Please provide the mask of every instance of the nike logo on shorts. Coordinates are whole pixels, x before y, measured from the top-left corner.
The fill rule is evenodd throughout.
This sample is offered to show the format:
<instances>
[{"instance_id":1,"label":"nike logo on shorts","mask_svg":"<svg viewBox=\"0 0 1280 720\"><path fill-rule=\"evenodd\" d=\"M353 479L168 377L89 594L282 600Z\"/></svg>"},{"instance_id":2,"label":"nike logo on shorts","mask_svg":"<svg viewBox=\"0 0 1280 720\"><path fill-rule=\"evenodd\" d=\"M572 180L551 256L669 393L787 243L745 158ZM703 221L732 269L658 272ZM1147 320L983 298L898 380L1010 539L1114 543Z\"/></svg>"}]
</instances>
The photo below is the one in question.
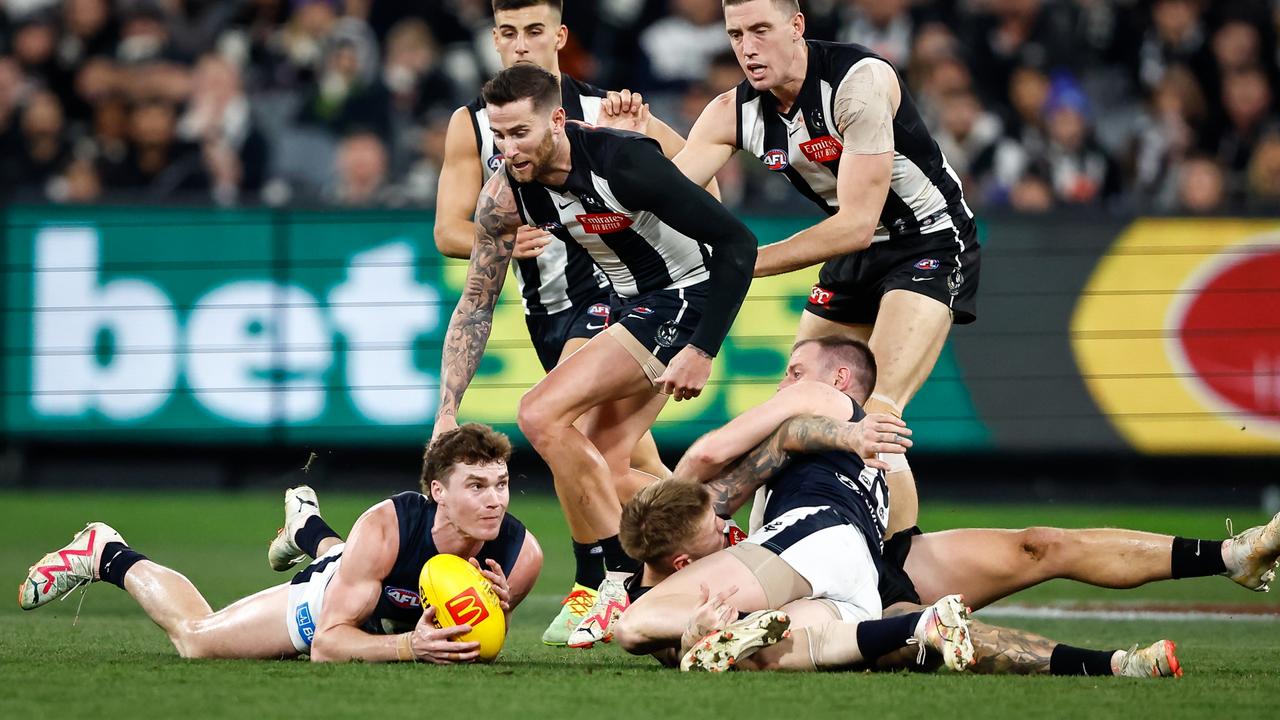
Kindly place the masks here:
<instances>
[{"instance_id":1,"label":"nike logo on shorts","mask_svg":"<svg viewBox=\"0 0 1280 720\"><path fill-rule=\"evenodd\" d=\"M912 279L913 282L919 282L926 281L934 279L933 277L919 277L913 276Z\"/></svg>"},{"instance_id":2,"label":"nike logo on shorts","mask_svg":"<svg viewBox=\"0 0 1280 720\"><path fill-rule=\"evenodd\" d=\"M589 330L595 330L602 329L607 326L604 323L600 324L592 324L588 323L585 328Z\"/></svg>"}]
</instances>

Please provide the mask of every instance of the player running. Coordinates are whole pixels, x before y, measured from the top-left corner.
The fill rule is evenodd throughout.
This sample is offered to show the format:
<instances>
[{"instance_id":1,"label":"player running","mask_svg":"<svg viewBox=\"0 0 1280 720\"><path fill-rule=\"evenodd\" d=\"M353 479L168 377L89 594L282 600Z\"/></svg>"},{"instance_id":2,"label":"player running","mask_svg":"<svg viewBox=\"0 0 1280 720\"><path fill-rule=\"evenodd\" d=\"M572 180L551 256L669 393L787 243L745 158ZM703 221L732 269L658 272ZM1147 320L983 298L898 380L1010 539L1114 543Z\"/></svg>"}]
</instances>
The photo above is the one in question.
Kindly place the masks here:
<instances>
[{"instance_id":1,"label":"player running","mask_svg":"<svg viewBox=\"0 0 1280 720\"><path fill-rule=\"evenodd\" d=\"M696 183L706 182L741 148L787 178L796 189L830 217L784 241L761 247L753 275L770 276L824 263L801 318L797 340L835 334L867 340L883 368L865 408L899 415L930 373L952 325L974 322L980 258L975 226L956 175L947 164L892 64L861 45L804 40L805 19L796 0L724 0L726 31L746 79L735 89L719 96L703 110L675 163ZM915 484L905 457L892 456L888 482L896 501L887 528L890 534L915 524L918 513ZM634 101L614 93L606 104L608 114L629 112Z\"/></svg>"},{"instance_id":2,"label":"player running","mask_svg":"<svg viewBox=\"0 0 1280 720\"><path fill-rule=\"evenodd\" d=\"M43 556L20 586L19 603L26 610L38 608L90 582L106 581L127 591L168 635L180 655L187 658L283 658L307 653L313 661L419 662L448 663L470 662L478 656L478 643L457 641L472 628L466 624L441 629L434 627L435 607L423 613L417 591L419 574L427 559L444 552L471 559L493 586L505 612L515 609L530 592L542 567L542 552L535 538L507 509L509 501L507 463L512 449L508 439L485 425L469 424L440 436L425 452L420 492L405 492L372 506L357 521L346 544L335 544L289 582L254 594L215 612L187 577L151 561L128 545L117 531L102 522L91 523L64 548Z\"/></svg>"},{"instance_id":3,"label":"player running","mask_svg":"<svg viewBox=\"0 0 1280 720\"><path fill-rule=\"evenodd\" d=\"M464 392L475 373L489 336L493 312L521 225L545 228L563 242L584 249L608 276L614 292L608 328L558 365L522 398L517 417L520 428L551 469L565 502L576 504L602 548L607 572L593 609L582 623L606 623L627 601L621 580L639 568L622 550L616 538L620 508L613 485L629 472L631 448L650 427L669 394L679 401L700 395L716 355L747 291L756 250L755 236L704 189L692 183L663 155L655 141L634 134L568 123L555 77L531 64L518 64L499 73L484 89L491 130L504 157L502 169L486 184L476 210L476 238L465 287L447 331L442 360L442 389L436 429L452 426Z\"/></svg>"},{"instance_id":4,"label":"player running","mask_svg":"<svg viewBox=\"0 0 1280 720\"><path fill-rule=\"evenodd\" d=\"M546 372L603 330L609 314L609 283L580 245L564 242L544 229L524 225L517 230L512 266L520 289L530 340ZM454 112L446 136L446 150L437 196L434 232L437 248L445 256L466 259L471 255L475 233L473 215L482 186L502 165L502 154L495 142L483 96ZM562 23L562 0L494 0L493 42L504 68L520 63L532 63L559 78L562 105L568 119L596 123L605 92L560 72L558 53L568 40L568 30ZM572 537L576 565L575 584L563 603L561 613L545 630L543 642L560 646L595 601L596 589L605 577L600 548L592 543L594 533L565 488L556 488ZM625 501L643 483L668 475L651 436L647 431L631 454L631 466L636 470L617 489L620 501ZM646 115L638 130L658 141L666 157L673 157L684 146L684 139L660 120Z\"/></svg>"}]
</instances>

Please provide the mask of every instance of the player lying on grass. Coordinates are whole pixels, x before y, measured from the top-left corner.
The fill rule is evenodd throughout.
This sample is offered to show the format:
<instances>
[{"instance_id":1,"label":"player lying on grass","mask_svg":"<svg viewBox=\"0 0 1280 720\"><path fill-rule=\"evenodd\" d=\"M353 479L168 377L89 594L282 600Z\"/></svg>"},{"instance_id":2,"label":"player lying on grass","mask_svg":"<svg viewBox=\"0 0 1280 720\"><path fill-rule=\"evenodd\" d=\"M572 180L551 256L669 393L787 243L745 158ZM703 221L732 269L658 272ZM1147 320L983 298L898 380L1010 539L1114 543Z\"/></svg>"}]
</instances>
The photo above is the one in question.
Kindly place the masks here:
<instances>
[{"instance_id":1,"label":"player lying on grass","mask_svg":"<svg viewBox=\"0 0 1280 720\"><path fill-rule=\"evenodd\" d=\"M511 450L508 438L486 426L470 423L439 437L425 452L420 492L405 492L372 506L357 520L345 545L335 545L287 583L261 591L215 612L187 577L151 561L128 546L118 532L104 523L92 522L66 546L41 558L20 587L19 601L24 610L40 607L89 582L107 581L127 591L168 635L182 658L284 658L308 653L313 661L363 660L368 662L419 661L438 663L470 662L477 657L478 643L455 640L472 629L467 624L440 629L434 627L435 608L422 612L417 591L419 574L427 559L443 552L471 559L494 587L505 612L514 609L528 595L542 567L542 552L533 534L506 511L509 503L507 463Z\"/></svg>"},{"instance_id":2,"label":"player lying on grass","mask_svg":"<svg viewBox=\"0 0 1280 720\"><path fill-rule=\"evenodd\" d=\"M1251 528L1226 540L1206 540L1119 529L1066 529L1039 527L1020 529L961 529L924 534L915 526L885 539L883 554L888 567L900 576L903 570L915 587L906 595L899 594L893 599L911 599L916 590L926 603L953 592L962 593L973 608L981 608L997 600L1050 579L1065 578L1105 588L1128 589L1158 580L1224 575L1249 590L1266 591L1274 577L1280 549L1280 518L1279 514L1266 525ZM851 404L861 405L876 382L876 361L865 344L844 338L828 337L796 343L777 393L771 399L699 439L682 458L675 472L676 477L710 483L718 515L728 517L771 473L787 463L794 449L763 443L785 422L801 415L815 415L842 421L849 417ZM828 425L825 433L810 429L802 441L812 447L828 445L861 453L872 438L865 437L869 427Z\"/></svg>"},{"instance_id":3,"label":"player lying on grass","mask_svg":"<svg viewBox=\"0 0 1280 720\"><path fill-rule=\"evenodd\" d=\"M946 591L959 590L978 607L1052 577L1066 577L1107 587L1133 587L1155 579L1225 574L1249 589L1265 590L1280 550L1280 515L1267 524L1246 531L1227 541L1192 540L1124 530L957 530L920 536L915 528L886 542L879 586L887 607L900 601L921 602L911 579L917 579L926 603L938 600ZM870 427L833 422L850 416L851 407L874 386L875 361L864 344L835 337L797 343L776 397L696 442L676 469L677 477L705 480L716 477L710 486L717 492L716 513L726 518L786 463L792 453L828 451L829 465L850 461L837 451L867 452L875 437L866 437ZM630 551L647 560L671 554L634 546ZM1095 654L1094 673L1108 666ZM869 478L850 469L842 474L847 478ZM799 418L795 413L825 413L825 417ZM699 554L686 552L685 563ZM814 464L811 459L801 458L802 465ZM888 434L877 440L891 442Z\"/></svg>"},{"instance_id":4,"label":"player lying on grass","mask_svg":"<svg viewBox=\"0 0 1280 720\"><path fill-rule=\"evenodd\" d=\"M943 597L931 607L884 597L885 577L879 581L884 620L862 620L830 591L850 582L849 553L832 552L805 558L794 544L751 580L772 583L763 600L776 611L760 611L739 619L740 588L720 580L724 564L695 562L714 555L752 558L773 550L785 533L772 533L768 528L733 545L732 527L714 513L711 494L704 484L670 478L643 489L624 508L621 527L624 546L646 564L633 593L637 598L621 619L616 633L623 648L635 654L652 653L667 665L682 656L681 668L722 670L731 667L750 670L935 669L941 659L952 668L990 674L1117 675L1139 677L1182 675L1173 644L1165 639L1143 649L1100 651L1072 647L1026 631L999 627L970 620L966 624L972 661L958 664L945 654L920 652L920 648L936 649L936 643L913 644L919 633L906 634L920 616L953 602L957 595ZM787 446L804 446L808 425L837 424L829 419L810 416L785 425L768 441ZM769 483L787 493L802 490L785 486L813 481L812 473L790 475L784 470ZM875 568L857 563L856 572L864 586L876 586ZM757 587L748 579L748 598ZM758 599L746 599L747 608L759 603Z\"/></svg>"}]
</instances>

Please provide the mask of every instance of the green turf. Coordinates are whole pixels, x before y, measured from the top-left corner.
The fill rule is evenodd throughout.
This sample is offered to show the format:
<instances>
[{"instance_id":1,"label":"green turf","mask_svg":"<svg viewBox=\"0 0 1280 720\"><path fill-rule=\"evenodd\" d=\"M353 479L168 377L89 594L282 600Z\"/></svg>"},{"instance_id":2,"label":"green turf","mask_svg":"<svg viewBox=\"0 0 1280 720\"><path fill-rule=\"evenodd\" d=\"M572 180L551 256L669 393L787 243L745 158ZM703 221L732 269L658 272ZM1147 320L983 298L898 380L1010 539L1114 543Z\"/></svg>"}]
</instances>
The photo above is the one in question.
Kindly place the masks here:
<instances>
[{"instance_id":1,"label":"green turf","mask_svg":"<svg viewBox=\"0 0 1280 720\"><path fill-rule=\"evenodd\" d=\"M1031 629L1073 644L1109 648L1168 636L1178 640L1187 676L1178 681L1132 681L1107 678L994 677L892 674L682 676L607 646L587 652L545 648L536 641L570 578L566 535L553 502L541 496L519 496L512 508L541 539L548 552L543 578L517 614L501 662L489 667L314 665L301 661L271 662L182 661L125 594L109 586L92 586L74 625L79 595L32 613L22 613L10 599L0 611L0 718L56 717L332 717L337 716L453 718L484 717L623 718L807 716L909 718L955 717L1102 716L1239 717L1271 713L1280 684L1280 623L1212 621L1197 622L1009 620L1005 624ZM39 554L63 544L86 519L111 521L140 551L189 575L216 607L283 579L265 567L264 547L279 523L279 496L259 494L0 494L0 577L16 584ZM927 506L921 524L932 529L969 526L1127 526L1192 536L1221 537L1228 513L1239 529L1264 519L1256 512L1201 509L1048 507ZM1100 591L1063 582L1049 583L1019 596L1024 601L1101 600L1150 603L1261 602L1280 612L1280 594L1255 595L1217 578L1158 584L1127 592ZM330 522L344 530L376 496L328 495L321 498Z\"/></svg>"}]
</instances>

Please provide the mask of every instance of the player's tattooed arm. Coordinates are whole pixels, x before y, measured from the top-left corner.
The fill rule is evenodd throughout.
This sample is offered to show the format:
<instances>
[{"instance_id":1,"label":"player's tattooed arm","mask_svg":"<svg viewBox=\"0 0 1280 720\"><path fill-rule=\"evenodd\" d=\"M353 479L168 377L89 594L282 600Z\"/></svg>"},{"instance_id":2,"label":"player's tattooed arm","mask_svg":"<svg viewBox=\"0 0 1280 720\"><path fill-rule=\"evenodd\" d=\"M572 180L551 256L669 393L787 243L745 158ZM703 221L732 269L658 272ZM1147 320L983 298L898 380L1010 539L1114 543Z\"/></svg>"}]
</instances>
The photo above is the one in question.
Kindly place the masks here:
<instances>
[{"instance_id":1,"label":"player's tattooed arm","mask_svg":"<svg viewBox=\"0 0 1280 720\"><path fill-rule=\"evenodd\" d=\"M517 230L521 223L513 191L503 171L494 175L481 191L475 214L475 239L463 293L453 313L445 339L441 370L441 394L437 416L455 416L464 392L476 372L492 327L493 312L502 289L514 246Z\"/></svg>"},{"instance_id":2,"label":"player's tattooed arm","mask_svg":"<svg viewBox=\"0 0 1280 720\"><path fill-rule=\"evenodd\" d=\"M911 432L894 417L871 415L858 422L846 422L819 415L800 415L788 419L755 448L729 467L721 476L709 483L716 511L720 515L732 514L746 502L756 490L784 467L792 455L832 451L872 454L883 452L902 453L912 443L906 436ZM868 466L883 469L884 463L877 459L863 459Z\"/></svg>"}]
</instances>

